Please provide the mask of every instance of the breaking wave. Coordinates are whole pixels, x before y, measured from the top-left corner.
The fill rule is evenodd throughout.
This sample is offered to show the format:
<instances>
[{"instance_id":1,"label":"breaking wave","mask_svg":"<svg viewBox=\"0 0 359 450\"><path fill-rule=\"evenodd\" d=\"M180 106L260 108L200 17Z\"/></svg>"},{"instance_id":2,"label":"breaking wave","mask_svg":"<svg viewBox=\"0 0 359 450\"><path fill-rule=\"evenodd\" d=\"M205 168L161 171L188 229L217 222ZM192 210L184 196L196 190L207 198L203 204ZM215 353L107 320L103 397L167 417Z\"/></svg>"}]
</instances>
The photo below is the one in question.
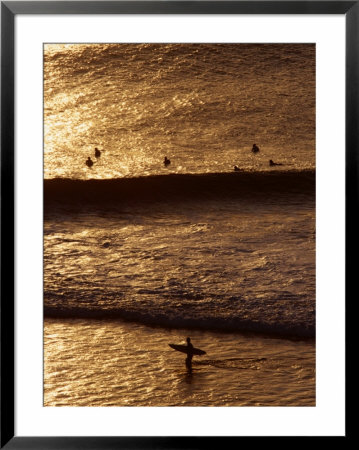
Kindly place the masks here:
<instances>
[{"instance_id":1,"label":"breaking wave","mask_svg":"<svg viewBox=\"0 0 359 450\"><path fill-rule=\"evenodd\" d=\"M174 200L184 200L221 197L219 198L262 196L286 194L315 194L315 170L304 170L302 171L243 172L224 173L156 175L144 177L130 178L80 180L61 178L44 180L44 197L45 205L49 205L53 202L68 203L90 203L101 204L111 202L150 202Z\"/></svg>"}]
</instances>

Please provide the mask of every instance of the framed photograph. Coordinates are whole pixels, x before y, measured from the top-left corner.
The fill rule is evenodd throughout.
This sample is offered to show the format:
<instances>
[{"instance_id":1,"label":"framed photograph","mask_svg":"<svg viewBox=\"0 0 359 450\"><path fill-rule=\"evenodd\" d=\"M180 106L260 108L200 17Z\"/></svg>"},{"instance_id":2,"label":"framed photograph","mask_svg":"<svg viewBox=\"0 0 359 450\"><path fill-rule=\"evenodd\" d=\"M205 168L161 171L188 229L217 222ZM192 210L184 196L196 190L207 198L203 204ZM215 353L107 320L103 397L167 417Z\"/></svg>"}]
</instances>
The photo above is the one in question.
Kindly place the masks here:
<instances>
[{"instance_id":1,"label":"framed photograph","mask_svg":"<svg viewBox=\"0 0 359 450\"><path fill-rule=\"evenodd\" d=\"M355 243L358 182L358 2L127 1L2 2L1 10L1 448L202 448L247 437L346 436L345 302L353 283L348 271Z\"/></svg>"}]
</instances>

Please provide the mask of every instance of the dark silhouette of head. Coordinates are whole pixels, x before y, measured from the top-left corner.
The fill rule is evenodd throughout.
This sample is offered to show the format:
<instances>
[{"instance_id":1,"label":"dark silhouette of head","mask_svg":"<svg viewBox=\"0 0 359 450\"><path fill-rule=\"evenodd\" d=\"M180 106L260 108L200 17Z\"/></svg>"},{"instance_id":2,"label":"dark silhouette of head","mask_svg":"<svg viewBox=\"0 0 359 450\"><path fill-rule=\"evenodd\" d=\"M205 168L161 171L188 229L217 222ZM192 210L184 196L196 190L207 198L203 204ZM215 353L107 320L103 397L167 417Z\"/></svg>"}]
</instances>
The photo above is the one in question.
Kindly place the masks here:
<instances>
[{"instance_id":1,"label":"dark silhouette of head","mask_svg":"<svg viewBox=\"0 0 359 450\"><path fill-rule=\"evenodd\" d=\"M86 164L89 168L90 167L93 165L93 162L89 156L88 159L86 160Z\"/></svg>"},{"instance_id":2,"label":"dark silhouette of head","mask_svg":"<svg viewBox=\"0 0 359 450\"><path fill-rule=\"evenodd\" d=\"M186 341L188 342L186 343L190 343L191 340L190 337L187 337Z\"/></svg>"}]
</instances>

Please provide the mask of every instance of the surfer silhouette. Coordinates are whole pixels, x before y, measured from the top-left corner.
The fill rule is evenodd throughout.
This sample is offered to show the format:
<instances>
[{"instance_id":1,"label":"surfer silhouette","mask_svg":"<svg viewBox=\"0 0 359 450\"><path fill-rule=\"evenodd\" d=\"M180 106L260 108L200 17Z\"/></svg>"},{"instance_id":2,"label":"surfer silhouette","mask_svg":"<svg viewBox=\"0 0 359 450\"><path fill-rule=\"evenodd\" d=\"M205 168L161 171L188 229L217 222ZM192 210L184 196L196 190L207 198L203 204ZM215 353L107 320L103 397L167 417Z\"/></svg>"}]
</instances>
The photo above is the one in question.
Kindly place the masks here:
<instances>
[{"instance_id":1,"label":"surfer silhouette","mask_svg":"<svg viewBox=\"0 0 359 450\"><path fill-rule=\"evenodd\" d=\"M93 162L89 156L87 160L86 159L86 164L88 167L92 167L93 166Z\"/></svg>"},{"instance_id":2,"label":"surfer silhouette","mask_svg":"<svg viewBox=\"0 0 359 450\"><path fill-rule=\"evenodd\" d=\"M254 153L256 153L260 151L259 147L255 144L253 144L252 151Z\"/></svg>"},{"instance_id":3,"label":"surfer silhouette","mask_svg":"<svg viewBox=\"0 0 359 450\"><path fill-rule=\"evenodd\" d=\"M192 345L190 337L187 337L186 342L187 340L187 352L186 365L187 369L191 372L192 371L192 367L193 349L193 345Z\"/></svg>"},{"instance_id":4,"label":"surfer silhouette","mask_svg":"<svg viewBox=\"0 0 359 450\"><path fill-rule=\"evenodd\" d=\"M165 166L169 165L171 162L167 157L166 155L163 162Z\"/></svg>"},{"instance_id":5,"label":"surfer silhouette","mask_svg":"<svg viewBox=\"0 0 359 450\"><path fill-rule=\"evenodd\" d=\"M271 160L269 160L269 165L272 166L280 166L284 164L281 163L276 163Z\"/></svg>"},{"instance_id":6,"label":"surfer silhouette","mask_svg":"<svg viewBox=\"0 0 359 450\"><path fill-rule=\"evenodd\" d=\"M95 148L95 157L98 158L101 156L101 151L97 148Z\"/></svg>"},{"instance_id":7,"label":"surfer silhouette","mask_svg":"<svg viewBox=\"0 0 359 450\"><path fill-rule=\"evenodd\" d=\"M187 341L187 345L170 344L167 344L173 349L182 353L185 353L187 356L185 362L189 373L192 373L192 359L194 355L202 356L203 355L207 353L203 350L193 347L191 340L188 336L186 340Z\"/></svg>"}]
</instances>

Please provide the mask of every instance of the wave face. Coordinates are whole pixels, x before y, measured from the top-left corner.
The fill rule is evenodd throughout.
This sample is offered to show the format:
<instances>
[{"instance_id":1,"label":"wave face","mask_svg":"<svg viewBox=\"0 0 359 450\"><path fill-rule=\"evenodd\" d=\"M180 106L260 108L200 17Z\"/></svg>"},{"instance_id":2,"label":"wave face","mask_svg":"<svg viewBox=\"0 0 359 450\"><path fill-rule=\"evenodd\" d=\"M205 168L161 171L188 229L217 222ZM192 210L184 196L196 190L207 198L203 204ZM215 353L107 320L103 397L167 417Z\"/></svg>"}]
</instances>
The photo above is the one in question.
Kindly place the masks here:
<instances>
[{"instance_id":1,"label":"wave face","mask_svg":"<svg viewBox=\"0 0 359 450\"><path fill-rule=\"evenodd\" d=\"M315 173L312 169L304 171L297 171L251 172L242 172L211 174L163 175L134 178L124 178L108 180L82 180L58 179L44 180L44 196L45 204L49 206L52 202L71 203L94 204L98 205L116 202L166 202L176 200L184 200L195 199L252 197L277 195L314 194L315 188Z\"/></svg>"}]
</instances>

